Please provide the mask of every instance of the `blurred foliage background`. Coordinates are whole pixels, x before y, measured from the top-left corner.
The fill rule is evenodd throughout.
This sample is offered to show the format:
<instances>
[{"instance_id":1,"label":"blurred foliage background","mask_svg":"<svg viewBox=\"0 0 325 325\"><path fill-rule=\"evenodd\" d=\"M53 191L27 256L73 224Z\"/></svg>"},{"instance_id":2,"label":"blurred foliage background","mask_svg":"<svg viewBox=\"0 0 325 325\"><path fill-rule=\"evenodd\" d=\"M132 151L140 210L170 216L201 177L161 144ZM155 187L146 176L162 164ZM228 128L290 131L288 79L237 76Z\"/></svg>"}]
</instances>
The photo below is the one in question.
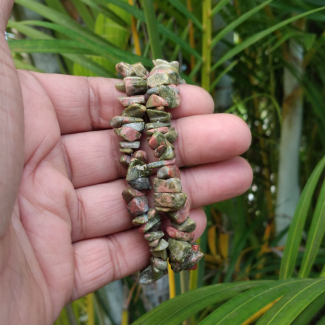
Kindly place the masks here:
<instances>
[{"instance_id":1,"label":"blurred foliage background","mask_svg":"<svg viewBox=\"0 0 325 325\"><path fill-rule=\"evenodd\" d=\"M249 192L230 200L205 207L209 225L200 240L201 250L206 254L197 271L184 272L180 275L171 273L151 286L141 287L138 283L136 274L110 284L96 292L66 306L55 324L159 324L232 324L325 324L325 255L323 238L325 227L324 149L325 145L325 6L325 0L158 0L16 0L6 34L16 67L35 71L90 76L116 77L115 64L121 61L132 63L141 61L148 68L152 67L151 59L179 60L183 78L189 83L199 85L211 93L215 101L215 113L235 113L248 123L253 136L252 146L244 156L250 163L254 172L254 180Z\"/></svg>"}]
</instances>

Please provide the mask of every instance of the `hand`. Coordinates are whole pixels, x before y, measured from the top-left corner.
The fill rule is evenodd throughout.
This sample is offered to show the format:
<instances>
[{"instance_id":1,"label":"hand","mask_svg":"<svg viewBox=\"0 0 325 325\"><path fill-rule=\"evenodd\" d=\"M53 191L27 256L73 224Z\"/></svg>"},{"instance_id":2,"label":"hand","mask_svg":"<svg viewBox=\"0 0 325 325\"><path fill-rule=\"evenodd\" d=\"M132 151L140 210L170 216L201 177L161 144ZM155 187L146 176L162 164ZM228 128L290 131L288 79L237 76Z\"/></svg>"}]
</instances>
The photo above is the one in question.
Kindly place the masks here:
<instances>
[{"instance_id":1,"label":"hand","mask_svg":"<svg viewBox=\"0 0 325 325\"><path fill-rule=\"evenodd\" d=\"M148 245L136 228L132 228L131 219L121 195L122 190L126 187L125 170L119 163L119 139L109 127L109 120L123 110L115 97L122 95L113 87L117 80L41 74L15 70L3 33L0 35L0 48L3 55L0 65L0 152L0 274L0 314L4 324L52 324L65 304L99 288L112 281L126 276L147 266L150 254ZM182 185L192 204L191 217L197 222L196 239L203 233L206 223L206 218L201 206L236 196L247 190L251 183L252 173L249 164L238 156L248 149L251 139L250 132L246 124L236 116L223 114L212 115L214 104L209 94L196 86L180 85L182 105L172 111L173 123L180 136L175 143L178 166L198 165L182 170ZM141 147L149 154L149 161L154 161L153 153L143 136Z\"/></svg>"}]
</instances>

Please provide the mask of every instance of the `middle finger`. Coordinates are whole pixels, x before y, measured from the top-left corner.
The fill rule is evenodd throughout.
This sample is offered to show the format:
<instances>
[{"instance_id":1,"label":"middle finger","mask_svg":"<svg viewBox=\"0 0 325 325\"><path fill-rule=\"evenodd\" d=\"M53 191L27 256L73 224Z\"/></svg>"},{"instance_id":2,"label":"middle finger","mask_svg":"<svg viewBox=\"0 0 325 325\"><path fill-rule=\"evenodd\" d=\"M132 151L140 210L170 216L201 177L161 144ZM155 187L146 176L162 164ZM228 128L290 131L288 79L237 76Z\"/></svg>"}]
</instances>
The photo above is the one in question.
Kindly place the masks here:
<instances>
[{"instance_id":1,"label":"middle finger","mask_svg":"<svg viewBox=\"0 0 325 325\"><path fill-rule=\"evenodd\" d=\"M245 152L250 145L251 137L250 132L246 124L239 118L233 115L227 114L213 114L200 116L186 117L172 121L180 137L174 142L176 158L176 164L180 167L190 165L203 164L220 161L232 158ZM125 176L126 170L120 165L119 160L121 154L119 151L119 143L122 139L117 136L112 130L105 130L103 131L96 131L66 135L62 136L62 142L66 158L67 165L70 177L75 188L88 186L111 181ZM155 161L152 149L148 146L145 133L142 138L141 149L145 150L148 154L149 162Z\"/></svg>"},{"instance_id":2,"label":"middle finger","mask_svg":"<svg viewBox=\"0 0 325 325\"><path fill-rule=\"evenodd\" d=\"M219 201L225 200L241 194L247 190L251 183L252 177L252 171L248 163L242 157L237 157L226 161L182 169L182 179L181 177L183 191L185 192L193 210L189 216L198 222L196 232L201 234L205 227L205 223L202 219L202 213L198 212L197 208ZM122 198L121 192L126 188L126 181L121 179L106 184L102 184L78 189L76 192L78 197L79 206L78 213L72 215L72 240L76 241L88 238L98 237L126 230L132 227L132 216L128 213L126 204ZM153 207L153 193L147 193L150 207Z\"/></svg>"}]
</instances>

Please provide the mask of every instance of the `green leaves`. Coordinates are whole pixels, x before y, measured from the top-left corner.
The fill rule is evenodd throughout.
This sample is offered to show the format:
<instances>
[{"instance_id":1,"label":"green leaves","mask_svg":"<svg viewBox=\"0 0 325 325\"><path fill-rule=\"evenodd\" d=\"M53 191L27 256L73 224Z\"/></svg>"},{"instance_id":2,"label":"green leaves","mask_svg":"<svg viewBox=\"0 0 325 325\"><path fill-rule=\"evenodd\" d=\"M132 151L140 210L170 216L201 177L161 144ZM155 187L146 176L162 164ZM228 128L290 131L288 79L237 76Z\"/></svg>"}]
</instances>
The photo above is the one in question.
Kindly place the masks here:
<instances>
[{"instance_id":1,"label":"green leaves","mask_svg":"<svg viewBox=\"0 0 325 325\"><path fill-rule=\"evenodd\" d=\"M289 293L290 297L286 303L282 305L280 309L276 311L268 321L263 320L263 317L258 323L258 325L284 325L291 324L297 316L319 296L325 292L325 278L314 280L306 280L307 285L302 288L297 292L293 293ZM271 308L270 313L271 313Z\"/></svg>"},{"instance_id":2,"label":"green leaves","mask_svg":"<svg viewBox=\"0 0 325 325\"><path fill-rule=\"evenodd\" d=\"M199 323L201 325L218 325L225 324L240 325L249 320L251 322L255 319L261 317L257 323L259 325L286 325L290 324L316 299L322 296L325 291L325 278L319 279L290 279L275 281L255 281L216 285L193 290L165 302L137 320L133 325L143 324L172 325L177 325L198 311L204 308L223 301L227 301L215 310Z\"/></svg>"},{"instance_id":3,"label":"green leaves","mask_svg":"<svg viewBox=\"0 0 325 325\"><path fill-rule=\"evenodd\" d=\"M245 40L227 52L212 66L211 71L215 70L218 67L231 58L247 48L253 44L259 41L264 38L264 37L285 26L299 19L309 15L325 9L325 7L320 7L322 8L315 9L290 18L282 22L272 26L263 31L259 32Z\"/></svg>"},{"instance_id":4,"label":"green leaves","mask_svg":"<svg viewBox=\"0 0 325 325\"><path fill-rule=\"evenodd\" d=\"M95 55L95 52L92 51L79 42L70 40L34 40L27 39L23 40L15 40L7 41L11 51L15 53L57 53L61 54L66 53L80 54Z\"/></svg>"},{"instance_id":5,"label":"green leaves","mask_svg":"<svg viewBox=\"0 0 325 325\"><path fill-rule=\"evenodd\" d=\"M294 215L289 230L287 242L285 248L280 270L280 279L285 279L290 277L294 269L295 263L297 256L302 232L310 205L312 197L318 181L323 170L325 166L325 156L318 164L309 179L302 193L300 198Z\"/></svg>"},{"instance_id":6,"label":"green leaves","mask_svg":"<svg viewBox=\"0 0 325 325\"><path fill-rule=\"evenodd\" d=\"M158 59L162 57L162 53L160 45L159 36L157 26L156 16L154 8L153 0L142 0L142 2L144 10L148 33L149 35L149 41L151 46L151 50L153 59Z\"/></svg>"},{"instance_id":7,"label":"green leaves","mask_svg":"<svg viewBox=\"0 0 325 325\"><path fill-rule=\"evenodd\" d=\"M304 288L304 283L308 283L308 280L303 281L295 280L281 280L274 283L273 282L247 291L237 296L221 306L201 322L200 325L226 325L230 324L235 325L240 325L259 311L285 294L297 286ZM291 323L283 323L287 325Z\"/></svg>"},{"instance_id":8,"label":"green leaves","mask_svg":"<svg viewBox=\"0 0 325 325\"><path fill-rule=\"evenodd\" d=\"M243 291L252 288L259 287L269 282L270 281L256 281L254 282L245 282L210 286L190 291L165 302L149 312L133 323L133 325L144 324L153 325L151 324L160 325L177 325L193 314L210 305L230 299Z\"/></svg>"},{"instance_id":9,"label":"green leaves","mask_svg":"<svg viewBox=\"0 0 325 325\"><path fill-rule=\"evenodd\" d=\"M311 225L308 234L308 238L306 248L303 259L302 265L299 273L299 277L308 277L309 273L311 269L315 259L322 240L324 236L325 228L325 182L324 182L320 193L317 202Z\"/></svg>"},{"instance_id":10,"label":"green leaves","mask_svg":"<svg viewBox=\"0 0 325 325\"><path fill-rule=\"evenodd\" d=\"M274 0L267 0L246 13L242 15L237 19L231 23L229 24L216 35L212 40L211 44L211 48L213 48L223 37L242 23L260 10Z\"/></svg>"},{"instance_id":11,"label":"green leaves","mask_svg":"<svg viewBox=\"0 0 325 325\"><path fill-rule=\"evenodd\" d=\"M201 23L200 22L193 13L188 10L185 5L184 5L178 0L168 0L169 3L173 6L180 12L190 20L191 20L196 27L201 31L203 31L203 28Z\"/></svg>"},{"instance_id":12,"label":"green leaves","mask_svg":"<svg viewBox=\"0 0 325 325\"><path fill-rule=\"evenodd\" d=\"M212 18L214 16L226 6L231 0L220 0L212 10L211 14Z\"/></svg>"}]
</instances>

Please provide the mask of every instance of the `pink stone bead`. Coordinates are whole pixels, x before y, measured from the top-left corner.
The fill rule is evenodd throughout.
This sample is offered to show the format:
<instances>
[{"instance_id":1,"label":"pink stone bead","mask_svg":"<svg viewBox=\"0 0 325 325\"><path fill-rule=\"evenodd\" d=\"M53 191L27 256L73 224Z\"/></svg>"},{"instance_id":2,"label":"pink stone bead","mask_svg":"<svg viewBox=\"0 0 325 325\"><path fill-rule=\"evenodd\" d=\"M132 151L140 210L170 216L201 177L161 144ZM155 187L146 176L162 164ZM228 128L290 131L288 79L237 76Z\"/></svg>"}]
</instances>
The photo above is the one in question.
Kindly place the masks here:
<instances>
[{"instance_id":1,"label":"pink stone bead","mask_svg":"<svg viewBox=\"0 0 325 325\"><path fill-rule=\"evenodd\" d=\"M138 151L135 151L132 157L135 158L136 158L144 162L148 161L147 160L147 153L145 151L141 150L136 150Z\"/></svg>"},{"instance_id":2,"label":"pink stone bead","mask_svg":"<svg viewBox=\"0 0 325 325\"><path fill-rule=\"evenodd\" d=\"M129 188L124 189L122 193L122 196L124 200L128 203L134 198L136 197L145 196L145 193L142 192L135 189L131 187L127 187Z\"/></svg>"},{"instance_id":3,"label":"pink stone bead","mask_svg":"<svg viewBox=\"0 0 325 325\"><path fill-rule=\"evenodd\" d=\"M167 101L163 98L155 94L154 94L150 96L146 104L146 106L147 108L163 106L164 107L168 107L169 105Z\"/></svg>"},{"instance_id":4,"label":"pink stone bead","mask_svg":"<svg viewBox=\"0 0 325 325\"><path fill-rule=\"evenodd\" d=\"M194 233L189 233L180 231L173 227L167 227L166 230L169 236L172 238L179 240L188 241L192 241L194 238Z\"/></svg>"},{"instance_id":5,"label":"pink stone bead","mask_svg":"<svg viewBox=\"0 0 325 325\"><path fill-rule=\"evenodd\" d=\"M114 132L121 137L127 141L132 142L137 140L141 138L141 133L134 129L129 127L120 127L122 128L115 129Z\"/></svg>"},{"instance_id":6,"label":"pink stone bead","mask_svg":"<svg viewBox=\"0 0 325 325\"><path fill-rule=\"evenodd\" d=\"M145 196L139 196L141 197L136 197L130 201L128 205L127 204L127 209L130 214L135 216L140 215L147 212L148 210L148 204L147 197Z\"/></svg>"},{"instance_id":7,"label":"pink stone bead","mask_svg":"<svg viewBox=\"0 0 325 325\"><path fill-rule=\"evenodd\" d=\"M153 134L155 132L160 132L164 134L170 131L170 128L168 127L159 127L159 128L147 130L147 134L148 132L149 134L151 133Z\"/></svg>"},{"instance_id":8,"label":"pink stone bead","mask_svg":"<svg viewBox=\"0 0 325 325\"><path fill-rule=\"evenodd\" d=\"M188 216L190 212L190 208L191 208L190 204L188 200L186 200L184 207L177 211L168 213L169 218L178 224L180 224L184 223Z\"/></svg>"},{"instance_id":9,"label":"pink stone bead","mask_svg":"<svg viewBox=\"0 0 325 325\"><path fill-rule=\"evenodd\" d=\"M161 179L176 178L181 178L181 174L179 168L175 165L168 165L170 166L165 166L161 168L157 171L157 177Z\"/></svg>"},{"instance_id":10,"label":"pink stone bead","mask_svg":"<svg viewBox=\"0 0 325 325\"><path fill-rule=\"evenodd\" d=\"M120 103L125 107L127 107L131 105L132 104L145 104L145 96L143 95L138 95L140 96L136 96L124 97L126 96L119 97L117 98Z\"/></svg>"}]
</instances>

